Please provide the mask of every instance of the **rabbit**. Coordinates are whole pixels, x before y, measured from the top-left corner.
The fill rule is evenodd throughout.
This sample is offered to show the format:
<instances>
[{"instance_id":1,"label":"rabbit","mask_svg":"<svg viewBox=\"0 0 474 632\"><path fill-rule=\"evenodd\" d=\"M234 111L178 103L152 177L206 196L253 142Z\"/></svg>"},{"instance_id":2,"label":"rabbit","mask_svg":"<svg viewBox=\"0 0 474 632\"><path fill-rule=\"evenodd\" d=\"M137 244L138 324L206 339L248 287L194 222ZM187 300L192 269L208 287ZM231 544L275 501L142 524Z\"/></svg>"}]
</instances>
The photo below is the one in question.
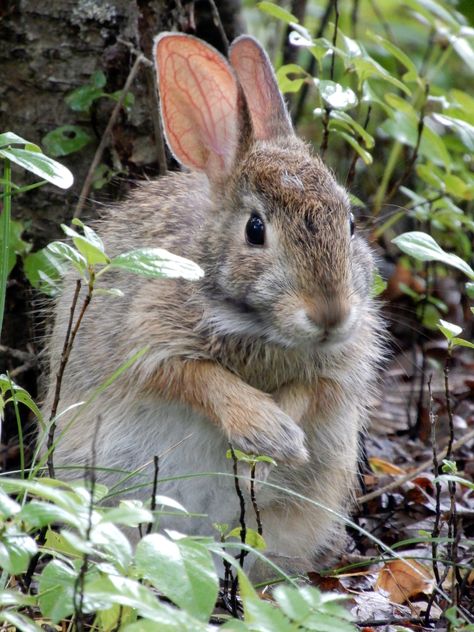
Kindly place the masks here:
<instances>
[{"instance_id":1,"label":"rabbit","mask_svg":"<svg viewBox=\"0 0 474 632\"><path fill-rule=\"evenodd\" d=\"M141 184L127 200L105 210L96 226L110 256L141 247L160 247L196 262L205 273L200 280L142 278L118 270L103 275L99 287L121 288L124 297L94 296L82 322L64 374L57 425L54 461L59 477L84 477L84 472L60 467L91 464L94 429L99 428L93 455L98 479L111 489L149 500L153 477L153 456L159 456L158 493L178 500L191 515L161 516L158 526L193 534L212 535L214 522L238 526L240 509L232 475L233 462L225 456L230 446L251 454L271 456L277 465L258 465L258 503L268 553L290 559L314 559L341 543L340 517L345 515L356 488L358 437L365 427L382 351L383 326L371 292L374 264L369 245L355 231L348 194L321 159L294 132L269 59L257 41L246 34L233 41L228 60L209 45L189 35L165 32L156 39L154 48L163 126L169 148L184 170ZM56 375L70 312L74 283L70 274L55 307L55 324L49 347L51 377ZM81 409L66 410L77 402L83 402L121 366L145 345L149 349L98 396ZM50 410L54 388L53 378L43 410ZM245 518L249 526L255 523L249 502ZM248 501L248 485L240 485Z\"/></svg>"}]
</instances>

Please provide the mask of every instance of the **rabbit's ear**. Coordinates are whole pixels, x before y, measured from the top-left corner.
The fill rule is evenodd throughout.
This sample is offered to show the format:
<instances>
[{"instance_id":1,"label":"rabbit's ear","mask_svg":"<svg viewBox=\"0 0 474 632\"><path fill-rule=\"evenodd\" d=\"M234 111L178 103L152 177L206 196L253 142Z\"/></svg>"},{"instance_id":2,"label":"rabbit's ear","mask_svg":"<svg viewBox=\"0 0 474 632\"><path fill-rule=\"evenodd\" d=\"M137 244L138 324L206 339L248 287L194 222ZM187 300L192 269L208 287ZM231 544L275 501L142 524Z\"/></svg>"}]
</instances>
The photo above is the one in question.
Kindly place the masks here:
<instances>
[{"instance_id":1,"label":"rabbit's ear","mask_svg":"<svg viewBox=\"0 0 474 632\"><path fill-rule=\"evenodd\" d=\"M275 137L293 135L293 130L288 113L277 83L276 77L267 54L255 39L247 35L243 35L236 39L232 44L229 55L231 64L236 72L246 98L255 137L259 139L267 140Z\"/></svg>"},{"instance_id":2,"label":"rabbit's ear","mask_svg":"<svg viewBox=\"0 0 474 632\"><path fill-rule=\"evenodd\" d=\"M163 124L167 140L172 152L179 162L190 168L206 172L210 179L217 179L229 173L234 161L239 133L239 88L234 72L224 57L207 44L191 36L180 34L164 33L155 40L154 56L157 68L159 91Z\"/></svg>"}]
</instances>

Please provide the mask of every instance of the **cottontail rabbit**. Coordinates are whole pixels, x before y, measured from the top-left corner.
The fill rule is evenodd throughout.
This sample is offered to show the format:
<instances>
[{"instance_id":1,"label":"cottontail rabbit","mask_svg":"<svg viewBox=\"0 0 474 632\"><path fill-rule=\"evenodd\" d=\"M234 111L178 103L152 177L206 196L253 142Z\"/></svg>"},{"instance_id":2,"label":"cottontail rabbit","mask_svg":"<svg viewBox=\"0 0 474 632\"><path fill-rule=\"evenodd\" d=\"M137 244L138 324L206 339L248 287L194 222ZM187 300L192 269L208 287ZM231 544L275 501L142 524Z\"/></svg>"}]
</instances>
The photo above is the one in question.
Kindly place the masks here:
<instances>
[{"instance_id":1,"label":"cottontail rabbit","mask_svg":"<svg viewBox=\"0 0 474 632\"><path fill-rule=\"evenodd\" d=\"M270 470L268 481L314 500L313 504L262 484L258 498L268 550L286 556L307 556L333 545L336 532L333 511L342 512L354 490L358 437L366 422L366 409L380 352L380 325L371 295L373 260L362 237L355 235L348 197L326 166L295 136L267 55L253 38L243 35L232 44L229 62L208 45L186 34L161 34L155 46L163 122L168 143L177 160L192 171L171 174L140 186L127 201L105 211L98 228L110 255L146 246L161 247L197 262L206 273L199 282L181 279L151 280L117 272L104 275L103 281L124 291L124 298L94 297L79 332L65 374L59 410L83 400L132 355L147 344L150 350L89 405L61 438L54 456L55 466L90 463L92 435L99 419L95 466L126 471L141 470L124 486L144 485L133 494L150 498L153 456L160 455L159 493L178 499L189 511L209 516L205 518L162 518L160 525L194 533L210 534L215 520L236 527L239 509L232 476L206 475L180 479L181 475L232 471L232 462L225 458L229 443L245 452L272 456L279 465ZM70 278L57 304L56 325L51 344L51 376L56 373L70 310L73 283ZM125 475L98 470L98 477L111 487ZM58 419L57 438L71 418L73 411ZM52 386L45 407L51 404Z\"/></svg>"}]
</instances>

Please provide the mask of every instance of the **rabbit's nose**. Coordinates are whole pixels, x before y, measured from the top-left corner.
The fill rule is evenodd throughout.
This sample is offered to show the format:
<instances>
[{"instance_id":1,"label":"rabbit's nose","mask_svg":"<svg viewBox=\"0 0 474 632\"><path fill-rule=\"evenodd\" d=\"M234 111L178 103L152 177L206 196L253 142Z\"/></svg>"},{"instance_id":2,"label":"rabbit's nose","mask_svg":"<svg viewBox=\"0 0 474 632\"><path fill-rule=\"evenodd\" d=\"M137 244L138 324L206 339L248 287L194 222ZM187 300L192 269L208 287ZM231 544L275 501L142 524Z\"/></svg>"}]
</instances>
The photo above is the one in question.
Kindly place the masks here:
<instances>
[{"instance_id":1,"label":"rabbit's nose","mask_svg":"<svg viewBox=\"0 0 474 632\"><path fill-rule=\"evenodd\" d=\"M331 298L312 302L312 304L306 306L306 314L309 320L318 327L324 330L324 332L328 333L345 324L349 316L350 311L349 306L342 301L336 298Z\"/></svg>"}]
</instances>

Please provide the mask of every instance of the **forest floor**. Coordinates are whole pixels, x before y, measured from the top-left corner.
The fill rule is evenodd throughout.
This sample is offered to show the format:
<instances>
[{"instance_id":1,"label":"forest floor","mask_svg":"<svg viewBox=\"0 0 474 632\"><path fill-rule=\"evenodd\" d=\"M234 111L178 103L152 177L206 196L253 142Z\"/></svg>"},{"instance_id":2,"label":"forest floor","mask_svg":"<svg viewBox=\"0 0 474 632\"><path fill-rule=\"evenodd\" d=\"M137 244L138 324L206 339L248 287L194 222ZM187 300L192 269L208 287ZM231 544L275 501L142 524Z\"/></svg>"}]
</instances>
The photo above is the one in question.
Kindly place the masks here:
<instances>
[{"instance_id":1,"label":"forest floor","mask_svg":"<svg viewBox=\"0 0 474 632\"><path fill-rule=\"evenodd\" d=\"M401 625L414 630L446 629L447 623L441 616L454 602L470 621L474 614L474 568L473 564L474 510L474 487L435 481L435 471L440 472L448 443L452 442L450 460L455 461L458 474L472 483L474 472L474 365L471 352L456 353L448 368L449 408L447 403L444 368L447 355L445 342L435 341L425 345L425 382L420 399L420 370L414 375L413 366L421 366L423 359L411 350L395 354L386 373L365 445L367 457L363 494L353 520L373 537L352 530L346 553L339 563L337 573L310 574L311 580L322 589L340 591L352 598L352 613L359 626L367 632L373 629L395 630ZM382 544L397 552L401 558L389 561ZM453 618L453 630L462 624Z\"/></svg>"}]
</instances>

